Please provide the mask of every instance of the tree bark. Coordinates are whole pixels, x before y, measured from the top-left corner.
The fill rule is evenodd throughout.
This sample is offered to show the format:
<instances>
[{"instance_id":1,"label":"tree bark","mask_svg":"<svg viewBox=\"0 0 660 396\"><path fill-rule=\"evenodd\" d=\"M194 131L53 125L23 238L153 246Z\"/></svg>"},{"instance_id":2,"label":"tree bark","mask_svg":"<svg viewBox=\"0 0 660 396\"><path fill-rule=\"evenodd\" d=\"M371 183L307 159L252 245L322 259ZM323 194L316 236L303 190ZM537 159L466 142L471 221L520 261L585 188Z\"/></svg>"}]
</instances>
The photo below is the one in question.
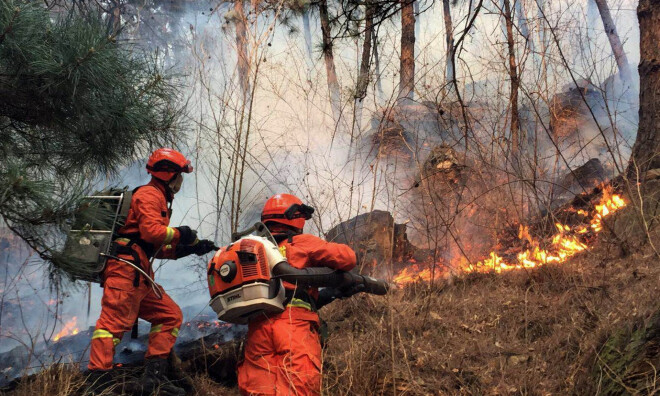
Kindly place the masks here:
<instances>
[{"instance_id":1,"label":"tree bark","mask_svg":"<svg viewBox=\"0 0 660 396\"><path fill-rule=\"evenodd\" d=\"M604 26L605 32L608 38L623 81L630 83L631 81L631 74L626 54L617 31L608 6L606 0L594 0L598 8Z\"/></svg>"},{"instance_id":2,"label":"tree bark","mask_svg":"<svg viewBox=\"0 0 660 396\"><path fill-rule=\"evenodd\" d=\"M647 170L660 168L660 45L660 0L640 0L637 10L640 30L640 61L638 69L640 76L640 93L639 126L629 165L628 172L632 177L636 177L639 171L642 181Z\"/></svg>"},{"instance_id":3,"label":"tree bark","mask_svg":"<svg viewBox=\"0 0 660 396\"><path fill-rule=\"evenodd\" d=\"M366 97L369 79L370 64L372 51L373 25L374 8L370 0L367 0L365 6L365 25L363 47L362 51L360 69L356 86L355 98L361 101Z\"/></svg>"},{"instance_id":4,"label":"tree bark","mask_svg":"<svg viewBox=\"0 0 660 396\"><path fill-rule=\"evenodd\" d=\"M119 33L121 26L121 0L112 0L110 3L111 7L108 16L108 30L110 35L115 36Z\"/></svg>"},{"instance_id":5,"label":"tree bark","mask_svg":"<svg viewBox=\"0 0 660 396\"><path fill-rule=\"evenodd\" d=\"M374 56L374 73L377 92L378 94L379 106L386 101L384 91L382 85L382 81L380 69L380 64L378 48L378 41L376 35L375 29L372 29L372 41Z\"/></svg>"},{"instance_id":6,"label":"tree bark","mask_svg":"<svg viewBox=\"0 0 660 396\"><path fill-rule=\"evenodd\" d=\"M311 12L307 9L303 11L302 17L305 45L307 52L307 57L306 61L307 69L307 76L308 80L311 80L311 71L313 68L313 62L312 39L309 14Z\"/></svg>"},{"instance_id":7,"label":"tree bark","mask_svg":"<svg viewBox=\"0 0 660 396\"><path fill-rule=\"evenodd\" d=\"M519 80L515 52L513 32L513 24L510 4L510 0L503 0L504 10L503 15L505 19L508 50L509 62L510 90L510 106L511 120L510 124L511 146L511 151L514 158L518 156L520 141L519 112L518 109L518 100Z\"/></svg>"},{"instance_id":8,"label":"tree bark","mask_svg":"<svg viewBox=\"0 0 660 396\"><path fill-rule=\"evenodd\" d=\"M322 35L323 51L326 68L327 80L330 98L330 103L334 121L336 125L339 125L341 114L341 93L335 68L333 50L333 44L328 9L327 0L319 0L319 10L321 25Z\"/></svg>"},{"instance_id":9,"label":"tree bark","mask_svg":"<svg viewBox=\"0 0 660 396\"><path fill-rule=\"evenodd\" d=\"M250 67L248 53L246 17L244 11L244 0L236 0L234 4L234 8L237 14L237 19L235 23L238 62L239 82L244 100L245 104L249 103L250 89Z\"/></svg>"},{"instance_id":10,"label":"tree bark","mask_svg":"<svg viewBox=\"0 0 660 396\"><path fill-rule=\"evenodd\" d=\"M400 69L399 98L408 98L412 99L414 95L415 52L415 20L413 0L401 0L402 7L401 10L401 27L402 25L401 40Z\"/></svg>"},{"instance_id":11,"label":"tree bark","mask_svg":"<svg viewBox=\"0 0 660 396\"><path fill-rule=\"evenodd\" d=\"M446 46L446 80L449 85L455 78L454 63L453 59L454 53L453 24L450 9L450 0L443 0L443 8L445 28Z\"/></svg>"},{"instance_id":12,"label":"tree bark","mask_svg":"<svg viewBox=\"0 0 660 396\"><path fill-rule=\"evenodd\" d=\"M360 69L356 85L356 88L354 96L354 103L355 109L353 126L359 133L361 126L361 121L363 106L363 100L366 96L368 87L371 62L373 31L373 27L374 7L370 0L366 0L365 7L365 25L363 46L361 58ZM355 129L351 134L353 137Z\"/></svg>"}]
</instances>

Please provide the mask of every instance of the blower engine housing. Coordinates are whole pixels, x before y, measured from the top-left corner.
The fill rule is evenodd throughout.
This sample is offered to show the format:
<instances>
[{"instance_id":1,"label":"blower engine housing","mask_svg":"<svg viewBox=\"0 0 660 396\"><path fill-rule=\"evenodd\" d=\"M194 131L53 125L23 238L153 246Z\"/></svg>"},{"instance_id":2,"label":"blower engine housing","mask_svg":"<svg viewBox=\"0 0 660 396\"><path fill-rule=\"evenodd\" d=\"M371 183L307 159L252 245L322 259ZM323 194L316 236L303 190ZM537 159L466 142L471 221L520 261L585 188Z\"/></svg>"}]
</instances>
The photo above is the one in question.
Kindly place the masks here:
<instances>
[{"instance_id":1,"label":"blower engine housing","mask_svg":"<svg viewBox=\"0 0 660 396\"><path fill-rule=\"evenodd\" d=\"M210 262L208 269L208 284L211 297L210 305L222 321L239 324L247 324L250 319L257 315L262 314L278 313L284 311L285 290L280 279L271 279L271 272L275 265L286 261L275 244L266 238L260 236L248 235L219 250Z\"/></svg>"}]
</instances>

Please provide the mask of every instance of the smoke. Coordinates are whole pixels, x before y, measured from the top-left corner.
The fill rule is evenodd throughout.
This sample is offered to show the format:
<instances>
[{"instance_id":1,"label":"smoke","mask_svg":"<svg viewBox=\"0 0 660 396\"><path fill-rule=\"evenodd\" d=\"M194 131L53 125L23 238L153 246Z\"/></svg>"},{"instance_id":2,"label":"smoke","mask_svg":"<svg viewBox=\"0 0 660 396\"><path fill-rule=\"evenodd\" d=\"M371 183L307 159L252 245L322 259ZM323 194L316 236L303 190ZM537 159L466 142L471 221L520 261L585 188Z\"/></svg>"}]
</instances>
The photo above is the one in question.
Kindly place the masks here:
<instances>
[{"instance_id":1,"label":"smoke","mask_svg":"<svg viewBox=\"0 0 660 396\"><path fill-rule=\"evenodd\" d=\"M171 225L188 225L219 245L228 244L240 181L233 177L237 166L244 166L237 228L244 228L257 221L264 201L277 192L295 193L318 209L306 231L322 234L340 222L375 208L392 212L397 223L409 221L413 243L424 246L449 244L447 259L461 255L448 235L429 237L424 212L410 210L409 206L417 205L413 186L433 148L445 142L458 150L463 144L462 114L444 81L444 44L441 7L433 7L421 15L417 61L418 101L409 107L404 107L396 120L409 137L401 146L411 152L409 160L379 151L372 138L388 126L380 121L394 103L398 80L398 21L381 25L379 32L380 76L373 75L361 122L353 123L354 102L351 94L359 65L359 40L345 39L335 43L335 62L343 92L341 123L335 125L329 103L325 70L320 48L320 26L313 17L310 23L314 59L309 59L305 35L291 35L276 22L272 13L251 17L248 32L251 85L254 89L252 108L243 102L237 68L236 40L228 3L183 2L172 8L146 8L141 11L151 26L132 24L137 42L152 51L157 48L164 62L181 76L182 99L188 106L185 137L176 145L192 158L195 172L185 177L183 187L174 200ZM465 155L475 161L485 158L483 147L494 147L488 157L504 158L502 147L507 128L508 85L502 64L502 43L495 9L492 14L483 12L460 55L456 71L474 130L475 147ZM596 63L573 45L580 33L570 27L584 16L583 5L561 0L547 5L546 14L562 29L561 43L577 76L588 77L599 98L589 103L612 146L620 148L617 163L625 163L637 124L637 87L620 84L612 75L611 53L601 27L594 27L593 52L606 61ZM568 169L564 163L558 170L555 146L549 141L549 103L554 95L566 92L562 85L572 83L564 67L549 63L557 55L549 34L541 35L547 24L537 18L533 1L525 3L530 32L539 53L521 65L524 93L521 107L528 120L526 136L538 136L538 152L546 154L539 165L548 184ZM48 291L47 276L42 266L34 266L29 276L42 283L19 282L2 284L3 296L12 296L17 289L22 301L37 299L27 313L27 329L47 339L61 329L66 319L76 316L81 330L93 326L100 312L101 287L84 285L67 295L55 296ZM209 302L205 273L208 257L192 257L175 261L155 261L156 279L176 301L194 308L186 311L186 320L194 320ZM562 153L569 158L569 168L597 156L603 163L614 164L598 129L586 114L585 119L574 140L558 141ZM632 3L613 13L632 63L639 59L637 23ZM486 245L493 238L482 229L494 213L484 212L485 219L469 219L473 205L454 226L461 240ZM115 178L98 184L138 186L150 180L140 159ZM3 311L0 350L7 350L20 342L7 337L17 332L14 319L9 330ZM501 181L484 172L477 181L484 190ZM548 63L543 84L539 82L538 57ZM56 297L60 319L53 319L54 310L44 303ZM463 22L469 10L459 7L453 19ZM377 83L384 89L386 102L373 92ZM29 335L17 335L21 342L29 341ZM302 26L301 20L291 17L290 22ZM540 114L545 125L533 120ZM574 61L583 56L585 65ZM501 170L501 162L491 164ZM20 248L12 242L12 252ZM14 264L24 259L11 258Z\"/></svg>"}]
</instances>

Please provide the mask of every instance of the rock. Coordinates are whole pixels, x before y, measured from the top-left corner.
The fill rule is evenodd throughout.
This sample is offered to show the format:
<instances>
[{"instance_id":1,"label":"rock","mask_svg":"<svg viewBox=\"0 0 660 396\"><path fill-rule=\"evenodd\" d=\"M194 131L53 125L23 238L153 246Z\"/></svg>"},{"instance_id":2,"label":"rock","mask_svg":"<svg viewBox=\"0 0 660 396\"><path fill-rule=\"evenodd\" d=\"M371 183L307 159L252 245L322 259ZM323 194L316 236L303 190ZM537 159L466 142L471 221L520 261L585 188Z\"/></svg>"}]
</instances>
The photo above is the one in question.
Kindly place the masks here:
<instances>
[{"instance_id":1,"label":"rock","mask_svg":"<svg viewBox=\"0 0 660 396\"><path fill-rule=\"evenodd\" d=\"M593 158L582 165L570 171L558 180L557 185L557 192L553 200L551 208L554 209L571 200L577 195L592 192L590 191L607 180L606 172L598 158Z\"/></svg>"},{"instance_id":2,"label":"rock","mask_svg":"<svg viewBox=\"0 0 660 396\"><path fill-rule=\"evenodd\" d=\"M339 224L330 230L325 236L328 241L347 244L357 252L360 264L372 269L379 264L388 261L391 257L394 262L406 261L414 257L419 253L417 248L408 241L405 224L396 224L390 212L379 210L375 210L371 212L362 214Z\"/></svg>"}]
</instances>

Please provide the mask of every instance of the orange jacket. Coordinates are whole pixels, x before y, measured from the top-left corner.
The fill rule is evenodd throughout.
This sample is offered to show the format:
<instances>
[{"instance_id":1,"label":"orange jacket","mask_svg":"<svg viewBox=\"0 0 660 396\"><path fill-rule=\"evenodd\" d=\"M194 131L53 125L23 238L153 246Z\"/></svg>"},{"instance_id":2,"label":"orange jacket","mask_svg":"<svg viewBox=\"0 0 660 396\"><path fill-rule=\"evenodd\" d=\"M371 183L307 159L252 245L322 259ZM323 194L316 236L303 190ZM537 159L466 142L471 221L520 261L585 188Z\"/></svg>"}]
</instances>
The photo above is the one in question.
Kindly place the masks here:
<instances>
[{"instance_id":1,"label":"orange jacket","mask_svg":"<svg viewBox=\"0 0 660 396\"><path fill-rule=\"evenodd\" d=\"M345 271L350 271L356 266L357 262L355 252L347 245L329 242L315 236L308 234L299 234L292 237L290 243L288 238L279 243L280 249L283 250L289 264L294 267L300 269L310 267L325 267ZM306 291L314 298L318 298L318 288L310 288ZM294 290L295 286L284 281L285 288L289 290Z\"/></svg>"},{"instance_id":2,"label":"orange jacket","mask_svg":"<svg viewBox=\"0 0 660 396\"><path fill-rule=\"evenodd\" d=\"M174 199L161 182L152 179L149 183L141 187L133 194L130 208L125 225L118 232L120 236L128 238L134 241L140 239L150 247L156 258L175 258L175 249L180 237L179 231L169 226L171 210L168 204ZM131 279L135 270L125 265L111 265L112 260L110 260L104 272L104 278L117 275ZM147 273L151 274L151 268L148 268L149 258L143 248L137 248L140 258L141 266ZM120 257L131 260L132 257L121 254Z\"/></svg>"}]
</instances>

